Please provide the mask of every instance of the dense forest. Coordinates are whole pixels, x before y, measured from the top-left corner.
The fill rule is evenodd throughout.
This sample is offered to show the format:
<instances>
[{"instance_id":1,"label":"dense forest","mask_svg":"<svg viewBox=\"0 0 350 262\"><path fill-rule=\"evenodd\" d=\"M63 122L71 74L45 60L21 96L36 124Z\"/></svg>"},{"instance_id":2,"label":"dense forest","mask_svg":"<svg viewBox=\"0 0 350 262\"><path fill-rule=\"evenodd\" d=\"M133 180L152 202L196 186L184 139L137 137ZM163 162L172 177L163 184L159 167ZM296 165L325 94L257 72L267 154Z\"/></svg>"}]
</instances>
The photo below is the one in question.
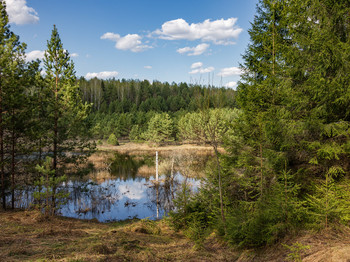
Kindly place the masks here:
<instances>
[{"instance_id":1,"label":"dense forest","mask_svg":"<svg viewBox=\"0 0 350 262\"><path fill-rule=\"evenodd\" d=\"M250 41L243 56L241 80L236 90L208 86L128 80L77 79L68 51L64 49L55 25L43 61L25 62L25 46L10 29L3 0L0 5L0 163L2 205L4 209L14 204L16 182L28 174L35 174L26 182L38 185L37 204L51 215L58 209L59 199L65 197L57 190L72 163L79 165L95 148L94 140L108 140L110 144L117 144L119 138L127 138L133 141L148 141L159 143L174 141L200 142L210 145L215 153L200 189L194 194L185 187L177 197L176 208L169 217L174 228L183 230L198 245L214 231L231 244L242 247L258 247L273 243L302 229L325 229L350 225L350 54L350 4L348 0L277 0L260 0L249 31ZM65 152L78 152L82 154L69 154Z\"/></svg>"},{"instance_id":2,"label":"dense forest","mask_svg":"<svg viewBox=\"0 0 350 262\"><path fill-rule=\"evenodd\" d=\"M195 112L202 109L227 108L235 108L235 91L232 89L220 88L208 86L189 85L185 83L176 84L162 83L154 80L152 84L145 80L141 81L133 80L101 80L96 78L89 80L82 78L78 81L82 95L82 100L87 103L92 105L88 120L91 126L90 130L94 139L107 139L111 136L118 138L128 138L134 141L148 141L161 142L179 140L182 138L177 136L179 128L178 122L186 113ZM160 130L153 130L153 135L149 134L148 130L154 128L157 123L159 123ZM166 133L166 135L162 137L161 132ZM152 127L149 125L151 120Z\"/></svg>"}]
</instances>

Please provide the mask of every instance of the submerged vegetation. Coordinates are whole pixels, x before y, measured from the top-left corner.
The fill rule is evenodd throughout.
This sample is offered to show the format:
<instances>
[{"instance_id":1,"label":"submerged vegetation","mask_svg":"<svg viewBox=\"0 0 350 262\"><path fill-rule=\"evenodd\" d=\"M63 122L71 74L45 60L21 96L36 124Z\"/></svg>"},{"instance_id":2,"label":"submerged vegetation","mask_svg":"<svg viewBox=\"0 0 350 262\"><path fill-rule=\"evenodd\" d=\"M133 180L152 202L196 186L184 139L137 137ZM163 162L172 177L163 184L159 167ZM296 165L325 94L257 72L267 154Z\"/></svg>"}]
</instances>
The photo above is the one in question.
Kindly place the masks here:
<instances>
[{"instance_id":1,"label":"submerged vegetation","mask_svg":"<svg viewBox=\"0 0 350 262\"><path fill-rule=\"evenodd\" d=\"M143 220L120 229L118 224L99 225L89 222L69 222L70 226L78 223L84 230L68 229L66 233L53 224L50 230L35 231L38 236L45 238L57 234L62 239L56 247L61 257L78 261L87 257L86 252L97 258L148 260L155 258L160 260L192 259L231 260L240 257L228 248L228 244L242 249L270 247L309 229L348 237L350 218L350 21L350 5L348 0L260 0L249 33L251 40L243 56L242 75L237 90L195 85L128 80L76 79L74 69L68 51L64 49L55 26L48 42L43 65L45 75L41 74L40 61L25 62L25 46L10 29L4 1L0 1L0 162L2 209L15 208L15 191L19 186L18 180L37 187L37 205L52 215L58 208L63 197L57 190L66 175L70 175L95 149L94 140L106 140L110 146L116 146L124 139L158 145L187 142L211 146L214 154L206 169L206 174L198 191L192 193L184 182L177 194L174 208L167 220L166 234L162 234L164 221L158 222ZM284 245L291 260L300 261L305 253L314 248L307 243L289 242ZM31 224L15 229L10 222L12 216L22 221L21 214L33 217L33 213L10 213L2 211L7 232L17 231L24 236ZM189 247L183 235L194 242L196 251L171 250L179 240L182 246ZM26 248L17 248L6 255L18 257L31 256ZM3 247L17 241L5 236L8 241L0 245L0 251L5 252ZM63 249L69 245L75 256L66 256ZM44 259L57 259L50 249ZM207 247L210 240L214 246L220 242L217 249ZM63 240L73 233L78 232L71 240ZM64 218L50 218L62 224ZM155 253L154 245L165 252ZM153 236L135 239L135 232L140 236ZM133 234L120 232L131 229ZM34 259L40 258L36 249ZM151 241L151 246L140 241ZM81 248L86 242L90 248ZM43 224L50 228L49 220ZM224 249L224 254L214 253ZM183 173L189 172L182 165ZM112 234L119 236L112 241ZM249 255L243 259L250 261Z\"/></svg>"}]
</instances>

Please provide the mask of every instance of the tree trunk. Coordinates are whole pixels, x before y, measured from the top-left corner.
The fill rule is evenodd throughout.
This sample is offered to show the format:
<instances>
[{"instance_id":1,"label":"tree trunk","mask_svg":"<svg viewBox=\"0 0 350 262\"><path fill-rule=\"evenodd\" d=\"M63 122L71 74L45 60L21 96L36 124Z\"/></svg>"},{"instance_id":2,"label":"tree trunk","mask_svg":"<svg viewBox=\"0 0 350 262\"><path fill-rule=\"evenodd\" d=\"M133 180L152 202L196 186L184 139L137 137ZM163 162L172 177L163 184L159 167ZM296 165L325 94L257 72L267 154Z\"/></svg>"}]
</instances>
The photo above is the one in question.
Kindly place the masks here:
<instances>
[{"instance_id":1,"label":"tree trunk","mask_svg":"<svg viewBox=\"0 0 350 262\"><path fill-rule=\"evenodd\" d=\"M5 183L4 164L4 151L3 132L3 121L2 117L3 113L2 106L2 88L0 85L0 160L1 170L2 194L2 199L3 209L6 209L6 202L5 187ZM1 78L1 74L0 76Z\"/></svg>"},{"instance_id":2,"label":"tree trunk","mask_svg":"<svg viewBox=\"0 0 350 262\"><path fill-rule=\"evenodd\" d=\"M55 109L54 116L54 129L53 148L53 165L54 175L53 173L54 179L57 175L57 167L58 149L57 145L58 145L58 100L58 85L59 77L57 73L56 72L55 91L55 104L54 111ZM52 190L52 204L51 202L53 213L56 207L55 193L56 189L55 185L53 185Z\"/></svg>"},{"instance_id":3,"label":"tree trunk","mask_svg":"<svg viewBox=\"0 0 350 262\"><path fill-rule=\"evenodd\" d=\"M12 131L12 138L11 158L11 193L12 197L11 202L11 208L14 209L15 197L15 131L13 126Z\"/></svg>"},{"instance_id":4,"label":"tree trunk","mask_svg":"<svg viewBox=\"0 0 350 262\"><path fill-rule=\"evenodd\" d=\"M260 173L261 186L260 188L261 194L261 198L263 194L263 162L262 147L262 143L260 143L260 170L261 168Z\"/></svg>"},{"instance_id":5,"label":"tree trunk","mask_svg":"<svg viewBox=\"0 0 350 262\"><path fill-rule=\"evenodd\" d=\"M213 147L215 152L217 165L219 188L220 205L221 213L221 217L224 224L226 230L226 221L224 212L223 197L222 186L221 169L219 158L218 146L214 142Z\"/></svg>"}]
</instances>

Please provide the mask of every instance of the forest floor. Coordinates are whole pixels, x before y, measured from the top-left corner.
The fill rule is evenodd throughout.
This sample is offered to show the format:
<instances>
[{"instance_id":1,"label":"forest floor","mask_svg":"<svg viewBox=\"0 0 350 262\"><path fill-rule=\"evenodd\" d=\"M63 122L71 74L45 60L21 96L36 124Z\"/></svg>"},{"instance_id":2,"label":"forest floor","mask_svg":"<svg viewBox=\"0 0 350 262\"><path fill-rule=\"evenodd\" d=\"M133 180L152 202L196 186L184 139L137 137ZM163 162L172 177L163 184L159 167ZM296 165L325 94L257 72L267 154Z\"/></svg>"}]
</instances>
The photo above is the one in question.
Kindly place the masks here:
<instances>
[{"instance_id":1,"label":"forest floor","mask_svg":"<svg viewBox=\"0 0 350 262\"><path fill-rule=\"evenodd\" d=\"M156 221L134 220L109 223L100 223L96 221L81 220L61 217L46 218L36 211L0 211L0 261L125 261L288 261L287 254L301 255L304 261L319 261L350 262L350 231L345 230L314 233L304 233L285 240L288 245L299 242L304 246L309 246L309 249L300 252L296 251L292 252L279 243L259 250L234 250L213 234L209 236L200 249L194 247L194 243L185 237L182 232L175 232L170 228L165 220Z\"/></svg>"},{"instance_id":2,"label":"forest floor","mask_svg":"<svg viewBox=\"0 0 350 262\"><path fill-rule=\"evenodd\" d=\"M0 211L0 261L84 261L231 261L236 259L238 254L217 239L208 240L209 245L203 249L195 250L191 241L185 238L181 232L176 232L170 229L165 221L161 220L156 222L144 220L135 220L110 223L100 223L96 221L91 221L60 217L44 218L40 213L33 211Z\"/></svg>"}]
</instances>

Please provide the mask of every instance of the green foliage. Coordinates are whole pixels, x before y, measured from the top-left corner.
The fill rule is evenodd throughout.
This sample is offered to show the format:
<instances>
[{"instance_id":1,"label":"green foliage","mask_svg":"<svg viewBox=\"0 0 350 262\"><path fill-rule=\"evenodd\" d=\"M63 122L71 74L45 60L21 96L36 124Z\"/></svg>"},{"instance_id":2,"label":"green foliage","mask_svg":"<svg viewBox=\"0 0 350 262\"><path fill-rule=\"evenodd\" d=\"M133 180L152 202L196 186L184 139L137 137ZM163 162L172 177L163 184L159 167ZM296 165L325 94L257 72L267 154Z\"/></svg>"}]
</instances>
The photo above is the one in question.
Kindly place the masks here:
<instances>
[{"instance_id":1,"label":"green foliage","mask_svg":"<svg viewBox=\"0 0 350 262\"><path fill-rule=\"evenodd\" d=\"M142 230L149 234L158 235L161 233L161 229L160 228L156 222L156 221L151 220L147 218L143 219L142 218L140 222L141 224Z\"/></svg>"},{"instance_id":2,"label":"green foliage","mask_svg":"<svg viewBox=\"0 0 350 262\"><path fill-rule=\"evenodd\" d=\"M64 189L59 188L62 184L62 183L66 182L67 178L66 176L58 176L60 177L55 176L55 170L52 170L51 166L52 164L52 158L46 157L44 164L41 166L37 165L36 170L42 175L39 180L34 183L35 186L38 191L34 192L34 198L37 203L36 206L39 210L43 211L45 215L54 215L60 207L62 205L66 202L66 200L70 193L66 193Z\"/></svg>"},{"instance_id":3,"label":"green foliage","mask_svg":"<svg viewBox=\"0 0 350 262\"><path fill-rule=\"evenodd\" d=\"M159 143L170 141L174 140L173 139L172 135L173 131L173 122L169 115L167 113L164 113L160 114L156 114L151 118L149 122L147 131L145 132L144 136L147 140L152 142Z\"/></svg>"},{"instance_id":4,"label":"green foliage","mask_svg":"<svg viewBox=\"0 0 350 262\"><path fill-rule=\"evenodd\" d=\"M117 140L116 136L112 133L109 137L107 141L108 144L115 146L119 145L118 138Z\"/></svg>"},{"instance_id":5,"label":"green foliage","mask_svg":"<svg viewBox=\"0 0 350 262\"><path fill-rule=\"evenodd\" d=\"M31 130L33 127L33 112L35 108L31 102L33 97L27 93L34 81L38 68L38 62L26 63L25 58L25 52L26 44L19 42L19 37L10 30L9 20L6 11L6 6L5 1L0 1L0 168L2 205L5 210L6 206L6 196L9 188L12 196L11 202L12 208L14 208L16 181L16 176L21 170L26 169L26 164L20 162L17 156L26 154L33 150L31 143L34 137Z\"/></svg>"},{"instance_id":6,"label":"green foliage","mask_svg":"<svg viewBox=\"0 0 350 262\"><path fill-rule=\"evenodd\" d=\"M179 135L183 140L198 141L206 143L219 143L223 141L226 134L230 127L230 123L237 117L238 110L233 110L226 108L222 108L220 109L210 109L207 111L188 113L179 119L178 123Z\"/></svg>"},{"instance_id":7,"label":"green foliage","mask_svg":"<svg viewBox=\"0 0 350 262\"><path fill-rule=\"evenodd\" d=\"M85 122L90 106L87 102L83 103L79 93L79 87L76 80L74 65L70 58L69 52L64 47L55 25L51 33L51 37L47 42L47 48L43 61L46 74L44 79L45 81L44 92L46 95L47 106L45 109L47 112L46 118L48 130L48 143L53 153L53 168L56 172L56 175L63 173L67 163L72 163L77 165L86 160L86 157L93 151L95 146L89 139L89 133ZM66 152L76 151L82 153L67 156Z\"/></svg>"},{"instance_id":8,"label":"green foliage","mask_svg":"<svg viewBox=\"0 0 350 262\"><path fill-rule=\"evenodd\" d=\"M342 222L346 224L350 221L350 212L349 208L350 203L349 182L345 180L343 183L336 183L333 175L339 173L333 167L332 170L328 171L325 176L325 180L320 182L315 185L314 193L307 196L307 201L310 209L310 213L312 220L313 226L319 228L323 226L326 228L331 224L335 222Z\"/></svg>"},{"instance_id":9,"label":"green foliage","mask_svg":"<svg viewBox=\"0 0 350 262\"><path fill-rule=\"evenodd\" d=\"M233 124L234 132L227 137L226 144L227 155L223 157L223 171L225 172L223 186L228 202L226 237L235 244L240 245L258 246L276 241L291 231L307 225L311 222L315 226L342 221L346 222L349 216L346 208L349 204L348 185L349 163L349 107L350 103L349 88L349 62L349 20L345 18L350 9L348 1L280 1L260 0L258 6L256 16L249 32L251 41L244 56L243 73L237 92L237 103L241 110Z\"/></svg>"},{"instance_id":10,"label":"green foliage","mask_svg":"<svg viewBox=\"0 0 350 262\"><path fill-rule=\"evenodd\" d=\"M186 180L181 185L181 190L179 190L174 201L175 209L170 212L170 218L171 226L176 230L183 230L186 237L192 240L195 244L194 248L201 248L204 240L211 233L213 229L211 226L216 219L212 214L212 209L211 211L208 205L209 203L198 193L193 194L190 189L190 188Z\"/></svg>"},{"instance_id":11,"label":"green foliage","mask_svg":"<svg viewBox=\"0 0 350 262\"><path fill-rule=\"evenodd\" d=\"M288 260L294 261L297 262L301 262L302 260L302 254L304 250L310 249L310 246L308 245L304 245L298 242L296 242L290 246L285 244L282 244L283 246L287 248L290 252L287 256Z\"/></svg>"},{"instance_id":12,"label":"green foliage","mask_svg":"<svg viewBox=\"0 0 350 262\"><path fill-rule=\"evenodd\" d=\"M298 229L307 218L307 211L304 206L304 202L298 199L300 187L293 182L293 176L284 171L279 177L278 181L272 184L270 189L265 191L264 197L256 201L241 200L234 204L229 213L227 226L228 228L227 239L235 245L256 247L266 244L273 243L287 234Z\"/></svg>"},{"instance_id":13,"label":"green foliage","mask_svg":"<svg viewBox=\"0 0 350 262\"><path fill-rule=\"evenodd\" d=\"M133 125L129 134L129 137L131 141L140 141L142 138L142 133L140 129L139 125Z\"/></svg>"}]
</instances>

